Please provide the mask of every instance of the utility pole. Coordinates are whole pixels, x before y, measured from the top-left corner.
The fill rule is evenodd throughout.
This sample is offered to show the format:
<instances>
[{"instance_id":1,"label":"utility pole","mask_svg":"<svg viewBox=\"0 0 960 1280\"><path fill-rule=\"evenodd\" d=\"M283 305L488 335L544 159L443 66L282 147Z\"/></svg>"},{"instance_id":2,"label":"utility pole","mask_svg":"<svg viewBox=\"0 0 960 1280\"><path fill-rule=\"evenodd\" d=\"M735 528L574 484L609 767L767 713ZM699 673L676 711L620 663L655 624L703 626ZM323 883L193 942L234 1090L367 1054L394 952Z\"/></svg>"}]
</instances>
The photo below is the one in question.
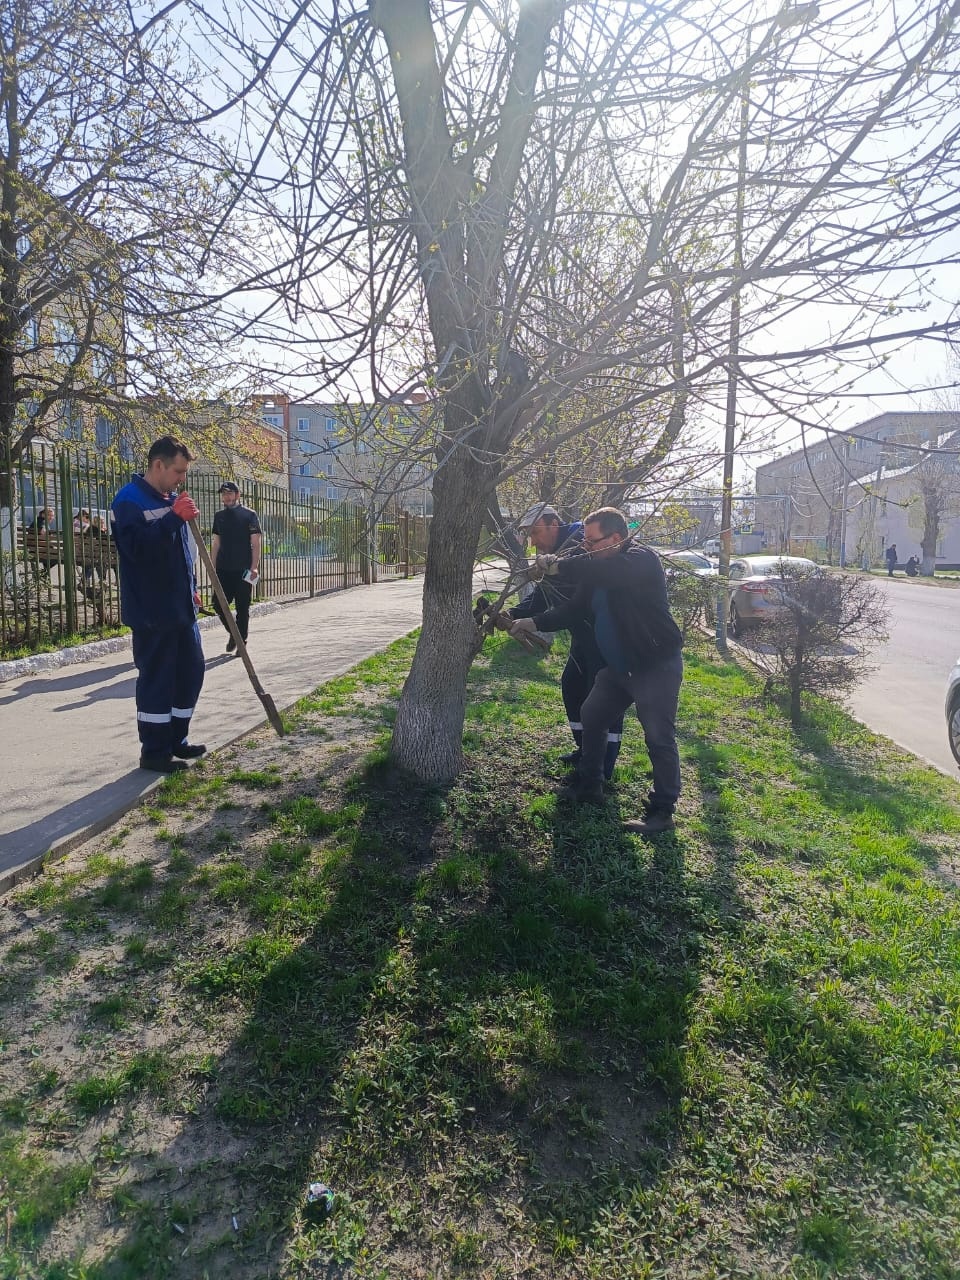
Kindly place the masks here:
<instances>
[{"instance_id":1,"label":"utility pole","mask_svg":"<svg viewBox=\"0 0 960 1280\"><path fill-rule=\"evenodd\" d=\"M735 283L731 301L728 345L724 450L721 508L720 548L718 582L719 586L716 614L716 645L719 652L728 653L727 634L729 596L727 585L732 548L732 503L737 403L743 261L744 214L749 116L749 84L745 81L740 96L733 267ZM747 65L750 61L750 46L748 33Z\"/></svg>"},{"instance_id":2,"label":"utility pole","mask_svg":"<svg viewBox=\"0 0 960 1280\"><path fill-rule=\"evenodd\" d=\"M734 286L731 302L727 363L726 402L721 517L721 541L719 562L716 643L719 652L727 653L727 623L729 610L728 577L732 546L732 499L739 364L745 199L750 99L749 94L752 65L750 30L748 29L745 61L741 73L733 266ZM794 6L788 4L769 22L754 24L768 26L757 50L758 59L784 30L813 21L819 14L818 3L811 1Z\"/></svg>"}]
</instances>

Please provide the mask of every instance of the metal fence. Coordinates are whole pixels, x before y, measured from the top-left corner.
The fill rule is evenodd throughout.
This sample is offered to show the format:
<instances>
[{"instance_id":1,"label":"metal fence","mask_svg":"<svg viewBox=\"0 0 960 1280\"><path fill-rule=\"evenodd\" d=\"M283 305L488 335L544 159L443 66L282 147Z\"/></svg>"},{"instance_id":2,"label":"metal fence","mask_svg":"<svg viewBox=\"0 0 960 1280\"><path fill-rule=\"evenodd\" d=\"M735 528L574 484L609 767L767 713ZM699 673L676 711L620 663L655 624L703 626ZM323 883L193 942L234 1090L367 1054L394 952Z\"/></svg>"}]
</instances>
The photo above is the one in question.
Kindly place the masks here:
<instances>
[{"instance_id":1,"label":"metal fence","mask_svg":"<svg viewBox=\"0 0 960 1280\"><path fill-rule=\"evenodd\" d=\"M121 626L116 550L109 533L109 508L115 494L132 475L131 465L92 451L37 443L13 464L8 453L3 470L9 479L0 510L0 657L60 640L96 637ZM402 512L374 521L361 506L316 498L294 501L287 489L252 481L245 483L241 501L258 512L263 533L258 599L290 599L421 572L425 564L429 520ZM199 507L201 532L209 543L214 515L220 507L219 487L225 477L211 472L193 470L187 487ZM197 583L206 608L212 605L212 592L202 562L197 561Z\"/></svg>"}]
</instances>

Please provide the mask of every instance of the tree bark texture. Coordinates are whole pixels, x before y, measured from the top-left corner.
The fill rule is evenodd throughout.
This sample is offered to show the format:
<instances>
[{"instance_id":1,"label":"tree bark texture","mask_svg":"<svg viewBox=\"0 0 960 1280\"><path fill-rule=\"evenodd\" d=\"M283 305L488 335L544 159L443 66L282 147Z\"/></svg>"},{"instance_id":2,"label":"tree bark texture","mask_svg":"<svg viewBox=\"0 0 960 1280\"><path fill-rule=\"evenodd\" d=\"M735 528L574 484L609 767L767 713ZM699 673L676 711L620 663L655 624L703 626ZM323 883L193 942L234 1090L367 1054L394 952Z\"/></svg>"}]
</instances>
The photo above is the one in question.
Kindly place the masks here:
<instances>
[{"instance_id":1,"label":"tree bark texture","mask_svg":"<svg viewBox=\"0 0 960 1280\"><path fill-rule=\"evenodd\" d=\"M491 479L486 468L466 450L460 450L436 474L434 488L435 514L431 524L425 577L422 632L400 700L391 749L393 761L426 782L441 783L454 779L462 766L462 738L468 673L478 648L478 631L471 612L474 559L486 511Z\"/></svg>"}]
</instances>

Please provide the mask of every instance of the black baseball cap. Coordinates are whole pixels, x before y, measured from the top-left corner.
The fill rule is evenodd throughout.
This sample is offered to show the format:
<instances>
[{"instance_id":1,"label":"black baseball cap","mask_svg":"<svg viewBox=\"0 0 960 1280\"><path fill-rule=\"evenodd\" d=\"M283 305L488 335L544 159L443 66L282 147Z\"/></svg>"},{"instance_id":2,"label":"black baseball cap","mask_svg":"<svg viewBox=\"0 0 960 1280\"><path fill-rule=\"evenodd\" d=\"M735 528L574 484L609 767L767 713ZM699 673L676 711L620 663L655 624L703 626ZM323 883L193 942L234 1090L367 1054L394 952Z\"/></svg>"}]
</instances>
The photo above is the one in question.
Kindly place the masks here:
<instances>
[{"instance_id":1,"label":"black baseball cap","mask_svg":"<svg viewBox=\"0 0 960 1280\"><path fill-rule=\"evenodd\" d=\"M222 483L219 490L222 493L226 491L232 492L238 494L240 493L239 487L235 482L227 481Z\"/></svg>"}]
</instances>

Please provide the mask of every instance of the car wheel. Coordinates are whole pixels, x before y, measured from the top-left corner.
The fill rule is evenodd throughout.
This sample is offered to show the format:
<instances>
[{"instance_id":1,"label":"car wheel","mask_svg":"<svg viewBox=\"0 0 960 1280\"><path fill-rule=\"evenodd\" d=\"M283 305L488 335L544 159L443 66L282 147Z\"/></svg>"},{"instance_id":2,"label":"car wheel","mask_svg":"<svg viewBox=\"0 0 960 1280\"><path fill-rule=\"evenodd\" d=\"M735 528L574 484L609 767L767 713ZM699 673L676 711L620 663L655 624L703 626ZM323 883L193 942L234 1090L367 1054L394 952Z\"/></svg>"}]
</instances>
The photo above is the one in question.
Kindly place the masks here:
<instances>
[{"instance_id":1,"label":"car wheel","mask_svg":"<svg viewBox=\"0 0 960 1280\"><path fill-rule=\"evenodd\" d=\"M732 635L736 638L741 638L745 630L745 625L736 608L735 604L731 602L729 609L729 625Z\"/></svg>"},{"instance_id":2,"label":"car wheel","mask_svg":"<svg viewBox=\"0 0 960 1280\"><path fill-rule=\"evenodd\" d=\"M953 700L947 722L949 744L957 764L960 765L960 695Z\"/></svg>"}]
</instances>

